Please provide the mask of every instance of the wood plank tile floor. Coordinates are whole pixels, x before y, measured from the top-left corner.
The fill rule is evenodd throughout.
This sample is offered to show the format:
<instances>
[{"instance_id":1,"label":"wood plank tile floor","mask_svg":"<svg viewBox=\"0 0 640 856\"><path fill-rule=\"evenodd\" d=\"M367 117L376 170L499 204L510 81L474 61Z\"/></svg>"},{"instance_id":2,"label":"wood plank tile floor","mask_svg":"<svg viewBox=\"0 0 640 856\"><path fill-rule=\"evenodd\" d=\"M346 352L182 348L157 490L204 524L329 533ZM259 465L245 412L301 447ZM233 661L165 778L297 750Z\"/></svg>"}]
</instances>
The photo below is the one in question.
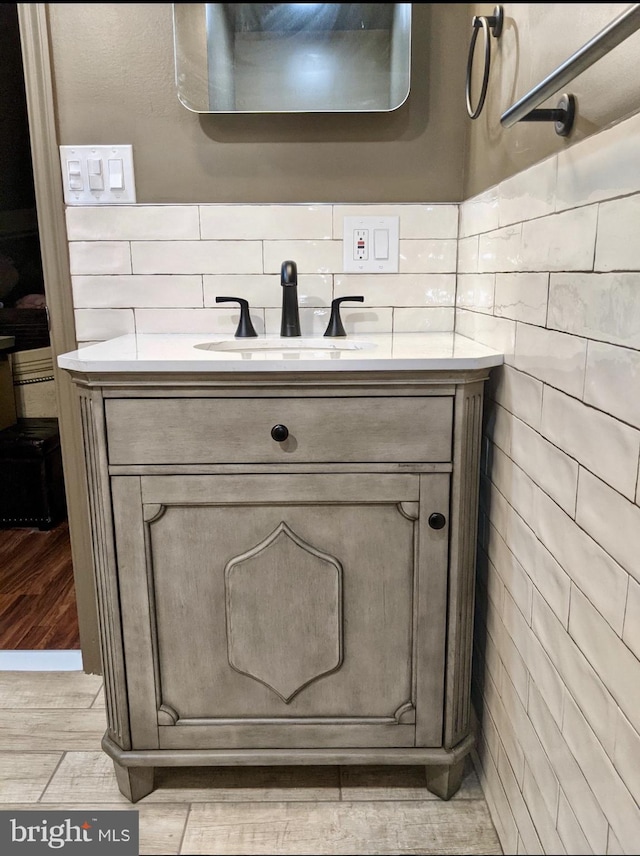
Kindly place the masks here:
<instances>
[{"instance_id":1,"label":"wood plank tile floor","mask_svg":"<svg viewBox=\"0 0 640 856\"><path fill-rule=\"evenodd\" d=\"M421 767L353 767L157 768L155 791L133 806L117 790L111 761L99 748L105 725L102 678L80 672L32 672L0 671L0 810L129 810L139 812L140 854L252 854L435 854L499 854L503 853L474 769L470 763L461 789L451 801L443 802L426 790Z\"/></svg>"}]
</instances>

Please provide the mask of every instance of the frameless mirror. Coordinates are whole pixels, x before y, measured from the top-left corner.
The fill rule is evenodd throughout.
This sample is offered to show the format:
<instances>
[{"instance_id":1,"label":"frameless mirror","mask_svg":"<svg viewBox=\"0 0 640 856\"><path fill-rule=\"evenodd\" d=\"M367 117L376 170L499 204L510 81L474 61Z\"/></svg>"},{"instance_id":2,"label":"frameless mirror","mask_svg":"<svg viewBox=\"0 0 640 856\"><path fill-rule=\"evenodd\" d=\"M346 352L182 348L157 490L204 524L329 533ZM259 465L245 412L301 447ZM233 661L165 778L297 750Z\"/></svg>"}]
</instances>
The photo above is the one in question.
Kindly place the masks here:
<instances>
[{"instance_id":1,"label":"frameless mirror","mask_svg":"<svg viewBox=\"0 0 640 856\"><path fill-rule=\"evenodd\" d=\"M411 33L411 3L338 4L334 3L207 4L173 4L175 69L178 98L185 107L196 113L387 112L399 108L408 97L410 85Z\"/></svg>"}]
</instances>

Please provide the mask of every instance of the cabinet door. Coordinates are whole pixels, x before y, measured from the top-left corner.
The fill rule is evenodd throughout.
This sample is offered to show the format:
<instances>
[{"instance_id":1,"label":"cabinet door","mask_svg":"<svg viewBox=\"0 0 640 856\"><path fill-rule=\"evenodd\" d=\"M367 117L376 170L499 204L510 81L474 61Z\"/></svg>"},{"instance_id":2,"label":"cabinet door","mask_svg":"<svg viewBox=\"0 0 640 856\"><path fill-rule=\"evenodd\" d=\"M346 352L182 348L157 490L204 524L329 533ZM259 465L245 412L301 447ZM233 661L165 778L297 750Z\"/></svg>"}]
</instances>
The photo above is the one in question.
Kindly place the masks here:
<instances>
[{"instance_id":1,"label":"cabinet door","mask_svg":"<svg viewBox=\"0 0 640 856\"><path fill-rule=\"evenodd\" d=\"M441 738L447 536L427 526L429 513L448 509L448 476L443 474L295 474L277 475L114 477L114 509L133 738L165 748L416 746L416 716L423 718L420 733L437 746Z\"/></svg>"}]
</instances>

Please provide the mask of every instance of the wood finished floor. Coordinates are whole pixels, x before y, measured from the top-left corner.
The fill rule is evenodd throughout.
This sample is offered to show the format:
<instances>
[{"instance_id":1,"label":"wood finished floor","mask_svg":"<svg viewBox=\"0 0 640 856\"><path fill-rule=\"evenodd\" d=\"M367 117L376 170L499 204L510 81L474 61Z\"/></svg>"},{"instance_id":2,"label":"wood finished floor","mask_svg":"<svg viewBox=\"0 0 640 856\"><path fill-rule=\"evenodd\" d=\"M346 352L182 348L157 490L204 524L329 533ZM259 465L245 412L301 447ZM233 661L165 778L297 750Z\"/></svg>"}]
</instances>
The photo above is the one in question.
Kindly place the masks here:
<instances>
[{"instance_id":1,"label":"wood finished floor","mask_svg":"<svg viewBox=\"0 0 640 856\"><path fill-rule=\"evenodd\" d=\"M78 623L68 525L66 521L48 531L24 528L0 529L0 650L68 650L80 648Z\"/></svg>"},{"instance_id":2,"label":"wood finished floor","mask_svg":"<svg viewBox=\"0 0 640 856\"><path fill-rule=\"evenodd\" d=\"M133 806L118 791L111 761L99 748L105 725L102 678L80 672L0 672L0 810L130 810L139 812L140 854L252 854L354 854L502 854L501 848L476 775L470 763L462 787L453 799L445 803L426 790L422 767L346 767L157 768L155 791Z\"/></svg>"}]
</instances>

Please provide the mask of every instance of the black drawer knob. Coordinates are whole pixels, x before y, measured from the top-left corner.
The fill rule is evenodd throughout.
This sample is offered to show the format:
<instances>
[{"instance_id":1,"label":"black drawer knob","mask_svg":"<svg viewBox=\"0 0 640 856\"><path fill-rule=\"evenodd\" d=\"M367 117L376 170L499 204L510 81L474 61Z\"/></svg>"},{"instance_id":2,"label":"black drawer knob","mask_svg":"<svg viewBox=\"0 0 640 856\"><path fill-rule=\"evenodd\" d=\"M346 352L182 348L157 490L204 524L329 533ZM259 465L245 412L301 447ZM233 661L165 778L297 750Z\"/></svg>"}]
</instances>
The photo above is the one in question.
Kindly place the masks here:
<instances>
[{"instance_id":1,"label":"black drawer knob","mask_svg":"<svg viewBox=\"0 0 640 856\"><path fill-rule=\"evenodd\" d=\"M278 442L282 442L286 440L289 435L288 428L284 425L280 424L276 424L271 430L271 435L274 440Z\"/></svg>"},{"instance_id":2,"label":"black drawer knob","mask_svg":"<svg viewBox=\"0 0 640 856\"><path fill-rule=\"evenodd\" d=\"M439 513L432 513L428 519L429 526L434 529L438 530L443 528L446 524L446 520L443 514Z\"/></svg>"}]
</instances>

